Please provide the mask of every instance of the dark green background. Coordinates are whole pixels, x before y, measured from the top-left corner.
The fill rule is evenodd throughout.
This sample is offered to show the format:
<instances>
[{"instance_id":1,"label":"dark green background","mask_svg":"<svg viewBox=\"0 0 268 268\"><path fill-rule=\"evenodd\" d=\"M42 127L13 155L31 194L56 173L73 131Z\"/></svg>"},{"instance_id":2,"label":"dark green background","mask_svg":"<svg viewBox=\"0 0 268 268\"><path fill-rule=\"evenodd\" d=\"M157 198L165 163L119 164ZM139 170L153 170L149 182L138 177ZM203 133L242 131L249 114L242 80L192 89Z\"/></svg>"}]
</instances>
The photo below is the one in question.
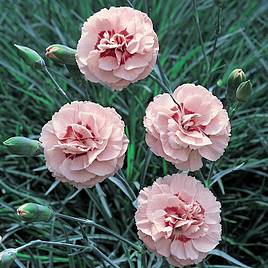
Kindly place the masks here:
<instances>
[{"instance_id":1,"label":"dark green background","mask_svg":"<svg viewBox=\"0 0 268 268\"><path fill-rule=\"evenodd\" d=\"M267 87L268 65L268 2L259 0L225 1L225 6L220 17L221 29L218 40L214 63L208 75L195 24L192 0L141 0L132 2L136 8L147 12L152 19L160 42L160 61L173 89L180 84L188 82L195 82L207 87L221 98L224 96L227 76L233 68L243 68L248 78L252 81L254 93L249 102L242 106L235 116L232 123L232 138L226 153L216 165L212 179L220 179L211 188L222 203L223 240L217 248L237 260L251 267L268 267L268 219L267 215L268 201L267 193L268 109ZM80 28L85 19L103 7L129 5L128 1L89 0L79 1L34 0L8 1L0 0L0 142L16 135L38 138L42 127L65 101L56 91L54 86L44 73L30 68L17 56L13 43L31 47L43 56L47 46L54 43L59 43L75 47L80 35ZM67 185L60 184L47 195L45 194L55 180L45 169L43 157L38 157L31 159L19 158L9 154L2 145L0 163L0 233L5 239L3 243L4 247L16 247L29 241L37 239L67 241L74 241L81 238L82 231L77 224L67 224L57 221L52 225L43 223L29 224L22 223L15 217L15 209L24 202L35 201L46 202L66 214L78 217L89 218L122 234L130 227L125 236L132 241L137 241L133 217L135 211L127 197L108 180L101 184L99 188L81 192ZM144 129L142 123L145 108L153 96L162 92L158 85L149 78L128 88L119 93L113 93L99 85L72 80L67 70L62 66L58 66L47 60L48 68L59 83L73 99L91 100L106 106L114 106L123 117L130 143L123 171L131 186L137 194L137 184L144 176L146 185L150 185L156 177L176 172L174 167L154 155L150 160L144 140ZM66 248L56 248L41 247L21 252L18 264L22 267L104 267L102 263L94 254L86 253L68 257ZM197 0L201 31L205 44L205 51L210 61L211 58L219 9L212 0ZM119 249L110 257L117 259L119 267L155 267L156 263L166 267L150 253L142 255L125 246L119 245ZM98 248L108 255L116 248L118 241L100 231L84 227L85 232ZM229 256L221 257L210 256L201 267L238 267ZM211 163L205 163L203 171L206 176Z\"/></svg>"}]
</instances>

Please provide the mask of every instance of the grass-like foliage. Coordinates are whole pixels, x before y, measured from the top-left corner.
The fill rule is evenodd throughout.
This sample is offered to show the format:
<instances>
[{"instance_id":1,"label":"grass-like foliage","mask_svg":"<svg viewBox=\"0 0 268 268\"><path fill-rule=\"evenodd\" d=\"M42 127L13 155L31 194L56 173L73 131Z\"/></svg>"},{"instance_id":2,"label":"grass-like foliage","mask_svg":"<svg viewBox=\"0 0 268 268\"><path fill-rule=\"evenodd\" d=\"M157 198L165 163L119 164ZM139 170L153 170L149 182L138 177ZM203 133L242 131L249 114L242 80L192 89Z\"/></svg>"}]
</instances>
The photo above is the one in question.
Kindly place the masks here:
<instances>
[{"instance_id":1,"label":"grass-like foliage","mask_svg":"<svg viewBox=\"0 0 268 268\"><path fill-rule=\"evenodd\" d=\"M31 47L43 56L46 47L56 42L75 48L80 35L81 25L90 15L104 7L132 5L148 14L151 18L160 43L159 61L169 80L171 90L182 83L193 82L205 86L220 98L224 97L228 74L235 68L243 68L253 85L253 94L248 102L242 106L232 119L232 138L225 154L212 169L211 162L206 161L202 171L207 176L211 170L212 190L222 203L223 238L220 244L199 267L268 267L268 214L268 183L268 100L267 96L268 74L268 2L258 0L246 1L226 0L222 10L211 0L196 0L196 11L191 0L81 0L77 1L35 0L19 0L15 1L0 1L0 102L0 143L12 136L38 138L42 127L66 101L58 92L46 73L30 68L18 57L14 43ZM163 92L156 82L149 78L131 86L119 93L89 82L72 79L67 69L46 59L48 68L60 85L73 99L94 101L102 105L116 108L126 122L126 132L130 141L124 167L120 173L91 189L79 190L68 185L56 182L46 168L43 157L25 158L12 155L1 144L0 177L0 221L1 249L19 247L33 240L54 241L54 244L38 244L19 252L14 267L50 267L84 268L89 267L135 267L144 268L171 267L160 258L144 249L138 250L143 244L138 240L134 223L135 199L141 186L150 185L158 177L177 172L172 165L150 153L144 140L145 132L142 121L147 105L155 95ZM15 212L17 207L27 202L35 202L52 206L58 212L81 220L60 217L48 223L25 223L18 219ZM129 243L123 242L114 236L113 232L124 237ZM99 225L90 224L81 219L88 219ZM128 180L131 190L123 181ZM101 228L109 228L110 233ZM77 245L72 247L63 244Z\"/></svg>"}]
</instances>

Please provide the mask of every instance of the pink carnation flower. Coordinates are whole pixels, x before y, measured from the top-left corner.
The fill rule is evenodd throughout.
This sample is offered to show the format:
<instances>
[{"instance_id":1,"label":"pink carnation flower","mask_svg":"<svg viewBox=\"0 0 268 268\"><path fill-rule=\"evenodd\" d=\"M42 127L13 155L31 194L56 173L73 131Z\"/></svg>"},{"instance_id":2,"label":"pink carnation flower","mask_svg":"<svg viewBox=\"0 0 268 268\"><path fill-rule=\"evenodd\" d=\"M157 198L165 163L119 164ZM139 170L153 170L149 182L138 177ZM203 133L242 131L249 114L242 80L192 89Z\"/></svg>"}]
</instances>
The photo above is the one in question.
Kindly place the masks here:
<instances>
[{"instance_id":1,"label":"pink carnation flower","mask_svg":"<svg viewBox=\"0 0 268 268\"><path fill-rule=\"evenodd\" d=\"M165 256L171 265L182 267L181 266L196 264L200 262L207 256L208 252L215 248L221 239L220 208L221 206L211 191L203 186L201 182L192 177L181 174L175 174L162 178L158 178L152 186L143 189L140 193L138 199L139 206L135 215L135 219L138 230L138 236L150 250L154 252L158 255Z\"/></svg>"},{"instance_id":2,"label":"pink carnation flower","mask_svg":"<svg viewBox=\"0 0 268 268\"><path fill-rule=\"evenodd\" d=\"M157 155L163 157L168 161L174 164L179 170L189 170L193 171L202 167L202 157L214 161L220 158L228 144L231 129L230 126L228 115L221 102L218 98L212 95L206 88L192 84L184 84L176 89L173 94L173 98L168 94L157 95L147 108L144 123L147 132L146 137L146 141L151 150Z\"/></svg>"},{"instance_id":3,"label":"pink carnation flower","mask_svg":"<svg viewBox=\"0 0 268 268\"><path fill-rule=\"evenodd\" d=\"M124 155L127 149L128 140L124 132L124 123L121 118L113 108L106 108L94 103L88 101L82 102L77 101L64 105L58 112L53 115L52 119L43 127L40 139L43 148L47 166L54 176L61 181L69 183L78 187L92 187L97 183L112 175L122 167L124 159Z\"/></svg>"},{"instance_id":4,"label":"pink carnation flower","mask_svg":"<svg viewBox=\"0 0 268 268\"><path fill-rule=\"evenodd\" d=\"M132 83L147 77L155 64L159 48L157 36L154 31L151 19L143 12L127 7L111 7L109 10L103 9L92 16L85 22L82 28L82 34L77 47L77 53L76 58L78 66L87 79L93 82L98 82L106 84L115 90L120 90Z\"/></svg>"}]
</instances>

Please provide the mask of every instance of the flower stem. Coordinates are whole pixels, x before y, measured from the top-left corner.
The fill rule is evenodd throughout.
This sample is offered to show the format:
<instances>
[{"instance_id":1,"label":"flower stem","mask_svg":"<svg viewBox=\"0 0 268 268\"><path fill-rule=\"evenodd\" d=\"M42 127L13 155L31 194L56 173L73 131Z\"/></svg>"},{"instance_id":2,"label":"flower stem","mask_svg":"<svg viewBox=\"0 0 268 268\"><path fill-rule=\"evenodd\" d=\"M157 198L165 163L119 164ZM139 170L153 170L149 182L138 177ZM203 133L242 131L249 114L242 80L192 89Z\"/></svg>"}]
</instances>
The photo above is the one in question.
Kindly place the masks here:
<instances>
[{"instance_id":1,"label":"flower stem","mask_svg":"<svg viewBox=\"0 0 268 268\"><path fill-rule=\"evenodd\" d=\"M212 165L211 165L207 179L208 183L211 178L215 167L215 163L217 162L212 162Z\"/></svg>"},{"instance_id":2,"label":"flower stem","mask_svg":"<svg viewBox=\"0 0 268 268\"><path fill-rule=\"evenodd\" d=\"M89 225L95 226L97 228L103 231L112 235L122 241L126 243L137 250L138 251L142 250L141 249L140 247L128 240L122 236L103 226L98 224L91 220L78 218L62 214L58 213L57 212L56 217L58 217L69 220L82 223Z\"/></svg>"},{"instance_id":3,"label":"flower stem","mask_svg":"<svg viewBox=\"0 0 268 268\"><path fill-rule=\"evenodd\" d=\"M95 254L97 256L102 259L103 259L113 267L115 268L119 268L119 266L113 263L113 261L109 258L101 251L92 244L88 246L77 245L61 242L51 241L35 240L17 248L17 252L21 251L33 246L46 245L62 246L66 247L79 249L83 249L83 251L87 250L88 251L93 251Z\"/></svg>"},{"instance_id":4,"label":"flower stem","mask_svg":"<svg viewBox=\"0 0 268 268\"><path fill-rule=\"evenodd\" d=\"M148 75L156 82L157 82L160 87L161 87L163 91L169 94L173 94L172 93L168 87L159 79L152 74Z\"/></svg>"},{"instance_id":5,"label":"flower stem","mask_svg":"<svg viewBox=\"0 0 268 268\"><path fill-rule=\"evenodd\" d=\"M159 70L160 76L161 81L165 84L168 89L169 87L169 82L163 70L160 62L159 57L157 57L157 59L156 63Z\"/></svg>"},{"instance_id":6,"label":"flower stem","mask_svg":"<svg viewBox=\"0 0 268 268\"><path fill-rule=\"evenodd\" d=\"M210 66L210 65L207 55L205 51L205 48L203 39L200 26L199 20L199 16L198 14L196 0L192 0L194 9L194 13L195 21L199 37L199 41L201 46L202 52L206 63L207 71L209 74Z\"/></svg>"},{"instance_id":7,"label":"flower stem","mask_svg":"<svg viewBox=\"0 0 268 268\"><path fill-rule=\"evenodd\" d=\"M222 10L222 8L219 8L218 12L217 21L216 29L215 33L215 37L214 41L213 48L211 56L210 65L210 72L214 63L215 55L217 44L218 39L220 32L221 27L220 23L220 19Z\"/></svg>"},{"instance_id":8,"label":"flower stem","mask_svg":"<svg viewBox=\"0 0 268 268\"><path fill-rule=\"evenodd\" d=\"M230 122L232 119L239 107L239 103L237 102L232 106L230 106L228 110L230 111L228 111Z\"/></svg>"},{"instance_id":9,"label":"flower stem","mask_svg":"<svg viewBox=\"0 0 268 268\"><path fill-rule=\"evenodd\" d=\"M44 69L46 73L54 84L60 93L69 101L71 101L70 99L64 91L59 85L51 74L46 67Z\"/></svg>"},{"instance_id":10,"label":"flower stem","mask_svg":"<svg viewBox=\"0 0 268 268\"><path fill-rule=\"evenodd\" d=\"M165 92L169 94L172 99L175 103L175 104L179 106L179 105L175 99L174 98L172 94L173 92L161 81L156 77L154 75L150 74L150 77L159 84L159 85L163 90Z\"/></svg>"},{"instance_id":11,"label":"flower stem","mask_svg":"<svg viewBox=\"0 0 268 268\"><path fill-rule=\"evenodd\" d=\"M135 193L131 187L130 186L122 171L123 170L120 170L117 172L118 176L127 189L131 198L131 201L134 202L137 198L137 197Z\"/></svg>"},{"instance_id":12,"label":"flower stem","mask_svg":"<svg viewBox=\"0 0 268 268\"><path fill-rule=\"evenodd\" d=\"M62 242L51 241L35 240L21 246L16 249L17 251L18 252L30 247L34 246L43 245L47 245L64 246L69 247L81 249L90 248L92 248L88 246L84 246L78 245L70 244Z\"/></svg>"},{"instance_id":13,"label":"flower stem","mask_svg":"<svg viewBox=\"0 0 268 268\"><path fill-rule=\"evenodd\" d=\"M209 67L208 82L208 86L209 86L212 80L213 76L211 73L212 69L214 64L215 56L217 45L218 38L221 30L220 20L222 11L222 9L223 8L219 7L217 18L217 21L215 35L213 47L210 62Z\"/></svg>"},{"instance_id":14,"label":"flower stem","mask_svg":"<svg viewBox=\"0 0 268 268\"><path fill-rule=\"evenodd\" d=\"M134 8L134 6L130 0L126 0L128 3L130 7Z\"/></svg>"}]
</instances>

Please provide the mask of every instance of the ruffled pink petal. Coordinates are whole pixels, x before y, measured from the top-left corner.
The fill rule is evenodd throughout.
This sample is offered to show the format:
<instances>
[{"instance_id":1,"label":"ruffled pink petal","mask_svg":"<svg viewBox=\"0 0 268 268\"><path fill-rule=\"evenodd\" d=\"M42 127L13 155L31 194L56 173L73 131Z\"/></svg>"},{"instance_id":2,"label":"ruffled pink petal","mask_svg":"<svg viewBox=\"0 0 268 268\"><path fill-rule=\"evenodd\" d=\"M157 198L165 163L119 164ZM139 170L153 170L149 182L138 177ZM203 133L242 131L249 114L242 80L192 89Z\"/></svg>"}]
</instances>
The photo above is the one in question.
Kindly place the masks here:
<instances>
[{"instance_id":1,"label":"ruffled pink petal","mask_svg":"<svg viewBox=\"0 0 268 268\"><path fill-rule=\"evenodd\" d=\"M109 71L117 69L119 67L118 64L118 63L114 57L108 56L106 57L100 58L99 61L99 68L105 71Z\"/></svg>"},{"instance_id":2,"label":"ruffled pink petal","mask_svg":"<svg viewBox=\"0 0 268 268\"><path fill-rule=\"evenodd\" d=\"M220 204L209 190L203 186L201 182L192 177L182 174L175 174L159 178L150 186L143 189L140 193L138 199L138 208L135 216L135 220L138 230L139 237L151 251L155 252L161 256L165 256L170 264L180 267L187 265L196 264L202 261L207 255L209 251L216 247L221 238L220 211Z\"/></svg>"},{"instance_id":3,"label":"ruffled pink petal","mask_svg":"<svg viewBox=\"0 0 268 268\"><path fill-rule=\"evenodd\" d=\"M56 134L58 138L62 138L66 133L67 126L71 124L76 123L78 120L78 114L76 114L75 110L71 109L65 109L61 114L60 110L59 112L54 114L51 121L52 124L54 129L54 133Z\"/></svg>"},{"instance_id":4,"label":"ruffled pink petal","mask_svg":"<svg viewBox=\"0 0 268 268\"><path fill-rule=\"evenodd\" d=\"M156 244L155 243L156 249L156 251L161 255L165 257L169 257L171 253L170 250L170 246L172 241L168 239L163 238L159 240L158 240Z\"/></svg>"},{"instance_id":5,"label":"ruffled pink petal","mask_svg":"<svg viewBox=\"0 0 268 268\"><path fill-rule=\"evenodd\" d=\"M179 259L186 259L186 253L184 243L178 240L173 240L170 247L170 251L172 255Z\"/></svg>"},{"instance_id":6,"label":"ruffled pink petal","mask_svg":"<svg viewBox=\"0 0 268 268\"><path fill-rule=\"evenodd\" d=\"M128 140L124 133L124 124L121 118L113 108L105 108L97 104L90 102L81 102L75 101L62 107L43 128L40 139L43 148L47 166L54 176L61 181L69 183L79 188L92 187L97 183L112 175L123 166L126 149L127 151Z\"/></svg>"},{"instance_id":7,"label":"ruffled pink petal","mask_svg":"<svg viewBox=\"0 0 268 268\"><path fill-rule=\"evenodd\" d=\"M146 115L144 118L144 125L146 129L146 142L152 151L157 155L163 157L168 161L174 164L178 169L194 171L202 167L202 157L212 161L217 160L223 153L228 144L231 129L228 116L221 102L207 90L203 87L192 84L184 84L176 89L173 94L174 101L171 96L167 94L158 95L154 99L148 106L146 110Z\"/></svg>"},{"instance_id":8,"label":"ruffled pink petal","mask_svg":"<svg viewBox=\"0 0 268 268\"><path fill-rule=\"evenodd\" d=\"M199 255L199 252L193 247L191 239L190 241L188 241L184 244L185 250L185 254L187 259L195 260L198 259Z\"/></svg>"},{"instance_id":9,"label":"ruffled pink petal","mask_svg":"<svg viewBox=\"0 0 268 268\"><path fill-rule=\"evenodd\" d=\"M136 69L127 70L126 71L125 66L121 66L121 67L113 71L114 76L118 79L118 78L123 79L130 81L136 80L138 76L143 72L144 68L145 67L134 68Z\"/></svg>"},{"instance_id":10,"label":"ruffled pink petal","mask_svg":"<svg viewBox=\"0 0 268 268\"><path fill-rule=\"evenodd\" d=\"M202 161L201 156L198 152L199 151L194 150L190 152L188 160L184 162L176 162L175 165L178 169L184 170L188 170L193 171L200 169L203 165Z\"/></svg>"},{"instance_id":11,"label":"ruffled pink petal","mask_svg":"<svg viewBox=\"0 0 268 268\"><path fill-rule=\"evenodd\" d=\"M218 243L218 240L214 240L214 239L207 236L196 239L193 239L192 241L193 247L197 250L201 252L208 252L215 248Z\"/></svg>"},{"instance_id":12,"label":"ruffled pink petal","mask_svg":"<svg viewBox=\"0 0 268 268\"><path fill-rule=\"evenodd\" d=\"M113 160L107 161L100 161L96 160L86 169L91 173L95 174L98 176L106 176L113 173L116 169L116 165L117 161Z\"/></svg>"},{"instance_id":13,"label":"ruffled pink petal","mask_svg":"<svg viewBox=\"0 0 268 268\"><path fill-rule=\"evenodd\" d=\"M57 144L58 140L57 136L55 135L53 126L51 121L50 121L45 125L43 126L42 131L43 135L40 138L40 142L44 144L48 148L50 148Z\"/></svg>"},{"instance_id":14,"label":"ruffled pink petal","mask_svg":"<svg viewBox=\"0 0 268 268\"><path fill-rule=\"evenodd\" d=\"M93 15L85 22L82 28L82 34L78 43L76 59L79 69L89 81L103 83L115 90L120 90L132 83L145 78L151 72L156 60L159 48L157 37L153 29L153 25L149 17L143 12L127 7L112 7L109 9L103 9Z\"/></svg>"}]
</instances>

